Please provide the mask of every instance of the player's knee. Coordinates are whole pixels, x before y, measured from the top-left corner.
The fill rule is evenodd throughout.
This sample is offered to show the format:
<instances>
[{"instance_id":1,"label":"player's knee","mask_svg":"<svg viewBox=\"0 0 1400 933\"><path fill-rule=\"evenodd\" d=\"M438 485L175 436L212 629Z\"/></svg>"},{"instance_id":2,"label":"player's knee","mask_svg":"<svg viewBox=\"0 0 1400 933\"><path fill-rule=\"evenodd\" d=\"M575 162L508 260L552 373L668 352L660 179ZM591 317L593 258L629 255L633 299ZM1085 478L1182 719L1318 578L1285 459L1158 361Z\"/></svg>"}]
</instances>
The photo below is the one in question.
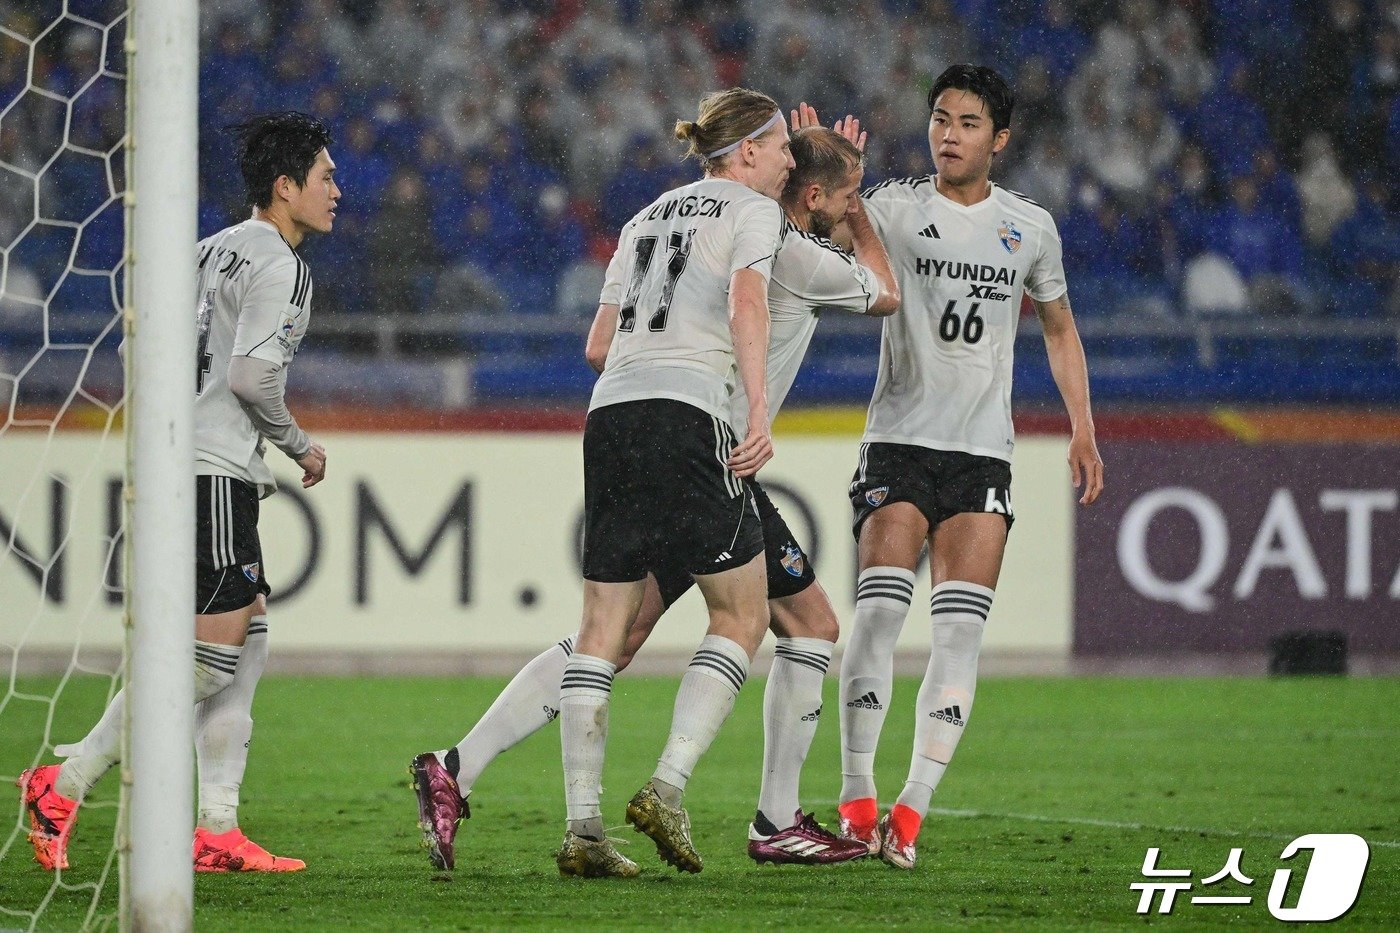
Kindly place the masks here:
<instances>
[{"instance_id":1,"label":"player's knee","mask_svg":"<svg viewBox=\"0 0 1400 933\"><path fill-rule=\"evenodd\" d=\"M840 632L839 623L834 609L828 600L809 600L802 605L800 611L795 607L790 607L779 601L772 605L770 627L777 637L795 637L820 639L834 643L838 640Z\"/></svg>"}]
</instances>

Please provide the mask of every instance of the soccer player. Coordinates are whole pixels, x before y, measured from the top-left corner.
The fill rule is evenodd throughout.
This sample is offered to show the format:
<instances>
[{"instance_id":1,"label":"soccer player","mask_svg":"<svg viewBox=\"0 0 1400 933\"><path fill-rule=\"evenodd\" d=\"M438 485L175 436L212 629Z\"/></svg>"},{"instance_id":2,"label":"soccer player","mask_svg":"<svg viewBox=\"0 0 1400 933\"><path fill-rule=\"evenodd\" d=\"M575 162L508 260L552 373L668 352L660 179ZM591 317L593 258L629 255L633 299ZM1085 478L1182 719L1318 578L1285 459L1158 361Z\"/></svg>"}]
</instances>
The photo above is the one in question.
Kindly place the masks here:
<instances>
[{"instance_id":1,"label":"soccer player","mask_svg":"<svg viewBox=\"0 0 1400 933\"><path fill-rule=\"evenodd\" d=\"M300 428L283 401L287 371L310 323L311 273L295 250L309 232L330 233L340 192L333 176L329 134L321 123L298 112L262 115L234 128L240 140L240 166L253 212L251 218L198 243L196 397L194 413L196 490L195 561L195 654L196 746L199 769L199 815L193 850L196 871L296 871L305 867L301 860L274 856L247 838L238 826L236 811L252 725L251 697L266 660L266 596L270 593L257 528L259 501L277 488L263 457L264 441L273 444L303 469L302 486L309 489L325 477L327 451ZM66 849L82 798L119 758L124 695L121 690L82 742L57 748L66 761L24 771L21 780L36 858L46 869L67 868Z\"/></svg>"},{"instance_id":2,"label":"soccer player","mask_svg":"<svg viewBox=\"0 0 1400 933\"><path fill-rule=\"evenodd\" d=\"M795 163L782 196L788 231L774 265L768 292L771 326L767 373L770 412L775 414L788 393L817 324L819 308L837 308L880 316L894 312L900 298L887 256L856 197L863 171L861 150L834 131L811 126L793 134L791 148ZM771 627L778 641L764 700L765 752L759 807L749 831L749 855L757 860L806 864L842 861L867 854L867 849L826 831L799 808L799 775L816 729L822 705L822 684L838 632L835 613L803 550L757 481L751 484L762 516ZM577 636L570 636L535 658L516 676L469 734L454 748L418 755L413 764L422 826L432 862L438 868L453 867L455 833L473 783L495 757L551 721L559 708L559 684ZM654 566L645 595L617 669L626 667L665 611L694 583L682 565ZM586 355L596 370L603 372L618 320L604 306L591 329ZM848 220L856 254L855 262L826 239L841 220ZM748 398L739 391L731 402L731 426L737 436L747 433ZM851 139L859 139L858 121L848 121Z\"/></svg>"},{"instance_id":3,"label":"soccer player","mask_svg":"<svg viewBox=\"0 0 1400 933\"><path fill-rule=\"evenodd\" d=\"M1008 145L1014 96L1004 79L989 67L955 64L938 77L929 93L929 143L937 174L885 182L861 194L872 222L887 244L903 297L904 310L884 323L879 371L851 491L860 568L855 619L839 675L843 783L839 807L842 834L863 841L893 867L912 868L920 825L970 716L984 625L991 605L1013 516L1010 494L1012 358L1022 293L1029 293L1043 326L1049 361L1073 426L1068 455L1071 478L1087 507L1103 490L1103 464L1096 447L1085 358L1067 298L1060 240L1052 216L1038 204L989 180L994 158ZM890 812L878 817L874 755L890 696L893 650L911 601L915 568L925 544L930 551L932 653L916 702L915 740L908 780Z\"/></svg>"}]
</instances>

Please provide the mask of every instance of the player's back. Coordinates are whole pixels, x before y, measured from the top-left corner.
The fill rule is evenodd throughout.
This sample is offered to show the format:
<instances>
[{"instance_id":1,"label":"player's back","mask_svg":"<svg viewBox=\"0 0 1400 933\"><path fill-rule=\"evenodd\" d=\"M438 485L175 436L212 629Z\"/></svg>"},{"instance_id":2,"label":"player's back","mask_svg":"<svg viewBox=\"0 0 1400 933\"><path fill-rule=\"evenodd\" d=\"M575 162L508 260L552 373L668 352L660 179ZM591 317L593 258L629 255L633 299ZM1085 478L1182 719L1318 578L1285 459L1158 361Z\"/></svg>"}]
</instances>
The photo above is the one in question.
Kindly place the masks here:
<instances>
[{"instance_id":1,"label":"player's back","mask_svg":"<svg viewBox=\"0 0 1400 933\"><path fill-rule=\"evenodd\" d=\"M776 417L794 382L824 308L862 314L867 313L881 293L877 275L826 238L806 232L788 220L785 238L774 264L769 289L770 335L766 369L767 397L770 418ZM740 383L731 402L731 424L737 436L744 437L747 427L747 397Z\"/></svg>"},{"instance_id":2,"label":"player's back","mask_svg":"<svg viewBox=\"0 0 1400 933\"><path fill-rule=\"evenodd\" d=\"M721 178L709 178L669 191L642 210L624 228L609 268L600 303L619 306L619 320L603 373L595 387L590 408L650 398L668 398L692 404L723 420L728 418L728 401L734 381L733 343L729 328L728 294L731 277L737 269L751 268L768 278L784 232L784 220L777 202L739 183Z\"/></svg>"},{"instance_id":3,"label":"player's back","mask_svg":"<svg viewBox=\"0 0 1400 933\"><path fill-rule=\"evenodd\" d=\"M270 492L276 486L271 473L263 461L261 439L228 385L228 367L233 356L248 356L278 365L283 383L290 362L305 333L309 318L312 285L310 270L271 223L251 219L220 231L197 245L198 276L197 309L197 377L195 411L196 472L231 476Z\"/></svg>"},{"instance_id":4,"label":"player's back","mask_svg":"<svg viewBox=\"0 0 1400 933\"><path fill-rule=\"evenodd\" d=\"M866 210L887 247L903 298L901 312L884 321L878 378L867 421L865 440L919 445L1010 460L1014 437L1011 418L1012 360L1023 292L1042 302L1062 296L1065 289L1059 237L1050 214L1036 203L994 184L988 198L968 207L939 194L933 176L890 181L863 192Z\"/></svg>"}]
</instances>

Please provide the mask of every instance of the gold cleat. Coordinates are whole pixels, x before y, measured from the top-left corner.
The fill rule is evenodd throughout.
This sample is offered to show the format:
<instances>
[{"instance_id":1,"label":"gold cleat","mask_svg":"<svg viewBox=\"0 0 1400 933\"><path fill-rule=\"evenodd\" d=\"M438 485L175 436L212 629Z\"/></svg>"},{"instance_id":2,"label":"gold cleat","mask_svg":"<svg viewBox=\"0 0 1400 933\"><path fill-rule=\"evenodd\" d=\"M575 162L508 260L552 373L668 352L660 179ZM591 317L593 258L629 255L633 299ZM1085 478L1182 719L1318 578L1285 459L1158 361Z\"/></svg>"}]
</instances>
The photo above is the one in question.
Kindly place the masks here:
<instances>
[{"instance_id":1,"label":"gold cleat","mask_svg":"<svg viewBox=\"0 0 1400 933\"><path fill-rule=\"evenodd\" d=\"M661 800L651 780L629 800L626 810L626 821L654 841L661 859L681 871L699 873L702 868L702 861L691 840L688 813L682 808L671 807Z\"/></svg>"},{"instance_id":2,"label":"gold cleat","mask_svg":"<svg viewBox=\"0 0 1400 933\"><path fill-rule=\"evenodd\" d=\"M561 876L592 878L615 877L632 878L641 874L637 864L619 853L610 839L596 841L566 831L562 847L556 854L556 860Z\"/></svg>"}]
</instances>

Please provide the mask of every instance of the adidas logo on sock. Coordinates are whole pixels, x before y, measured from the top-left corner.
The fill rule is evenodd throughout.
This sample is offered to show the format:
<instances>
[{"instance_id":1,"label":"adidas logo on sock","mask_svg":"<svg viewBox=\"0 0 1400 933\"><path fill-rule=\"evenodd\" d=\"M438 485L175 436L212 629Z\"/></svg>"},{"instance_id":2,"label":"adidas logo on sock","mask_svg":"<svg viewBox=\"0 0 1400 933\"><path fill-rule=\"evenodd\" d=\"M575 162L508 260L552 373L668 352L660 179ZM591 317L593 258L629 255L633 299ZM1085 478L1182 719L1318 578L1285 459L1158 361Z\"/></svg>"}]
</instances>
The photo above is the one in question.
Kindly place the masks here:
<instances>
[{"instance_id":1,"label":"adidas logo on sock","mask_svg":"<svg viewBox=\"0 0 1400 933\"><path fill-rule=\"evenodd\" d=\"M931 223L925 228L918 233L919 236L927 238L940 238L939 232L937 230L935 225Z\"/></svg>"},{"instance_id":2,"label":"adidas logo on sock","mask_svg":"<svg viewBox=\"0 0 1400 933\"><path fill-rule=\"evenodd\" d=\"M872 690L861 697L851 701L846 704L847 708L861 708L871 710L881 710L884 708Z\"/></svg>"},{"instance_id":3,"label":"adidas logo on sock","mask_svg":"<svg viewBox=\"0 0 1400 933\"><path fill-rule=\"evenodd\" d=\"M965 722L959 705L955 704L956 705L933 712L929 715L933 718L944 721L957 726L964 726Z\"/></svg>"},{"instance_id":4,"label":"adidas logo on sock","mask_svg":"<svg viewBox=\"0 0 1400 933\"><path fill-rule=\"evenodd\" d=\"M823 707L819 707L810 713L805 715L801 719L801 721L806 722L818 721Z\"/></svg>"},{"instance_id":5,"label":"adidas logo on sock","mask_svg":"<svg viewBox=\"0 0 1400 933\"><path fill-rule=\"evenodd\" d=\"M559 710L546 705L542 707L547 722L551 722L559 715Z\"/></svg>"}]
</instances>

